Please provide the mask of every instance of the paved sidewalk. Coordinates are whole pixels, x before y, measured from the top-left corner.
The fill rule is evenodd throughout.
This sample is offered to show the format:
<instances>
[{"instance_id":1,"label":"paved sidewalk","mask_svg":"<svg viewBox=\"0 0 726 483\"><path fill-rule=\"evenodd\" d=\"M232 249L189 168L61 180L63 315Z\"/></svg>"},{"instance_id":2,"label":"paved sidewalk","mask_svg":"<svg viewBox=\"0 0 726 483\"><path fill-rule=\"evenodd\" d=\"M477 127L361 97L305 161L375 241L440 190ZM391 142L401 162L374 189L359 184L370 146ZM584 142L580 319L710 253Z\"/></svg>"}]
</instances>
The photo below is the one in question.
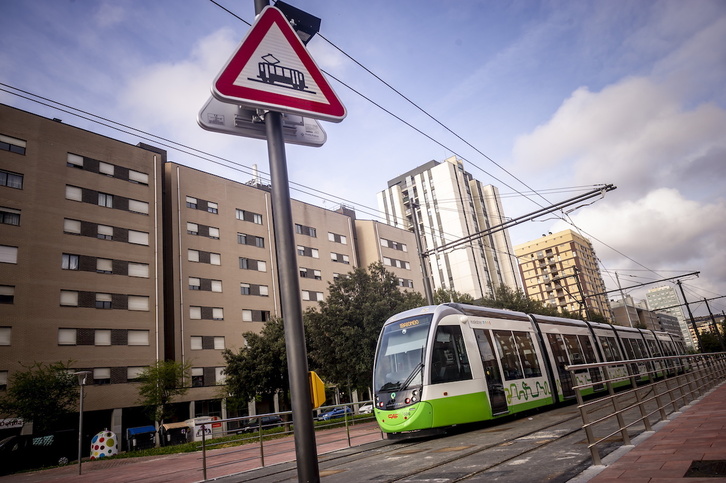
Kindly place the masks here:
<instances>
[{"instance_id":1,"label":"paved sidewalk","mask_svg":"<svg viewBox=\"0 0 726 483\"><path fill-rule=\"evenodd\" d=\"M714 483L718 481L726 481L726 383L723 383L701 399L687 406L679 413L674 413L669 421L660 423L652 433L644 433L630 450L625 447L604 458L605 468L593 466L571 482L610 483L670 483L679 482L698 483ZM693 470L700 467L698 471Z\"/></svg>"}]
</instances>

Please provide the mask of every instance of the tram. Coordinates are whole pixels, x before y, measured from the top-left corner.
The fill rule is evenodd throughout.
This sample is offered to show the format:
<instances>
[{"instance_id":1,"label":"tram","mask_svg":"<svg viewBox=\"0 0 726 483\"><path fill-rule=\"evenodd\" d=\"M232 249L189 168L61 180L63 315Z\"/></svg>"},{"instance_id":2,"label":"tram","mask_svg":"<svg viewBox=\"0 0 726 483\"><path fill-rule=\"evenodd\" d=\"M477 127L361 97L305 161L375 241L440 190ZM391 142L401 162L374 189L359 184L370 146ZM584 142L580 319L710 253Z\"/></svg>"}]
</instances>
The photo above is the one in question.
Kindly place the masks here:
<instances>
[{"instance_id":1,"label":"tram","mask_svg":"<svg viewBox=\"0 0 726 483\"><path fill-rule=\"evenodd\" d=\"M373 374L374 410L380 429L392 438L437 432L454 425L494 419L535 408L557 404L575 398L574 386L595 382L594 388L582 393L597 391L604 376L600 369L584 370L575 374L575 381L565 367L569 365L644 358L686 353L682 338L669 333L461 304L448 303L443 305L422 307L394 315L384 323L377 345ZM628 375L624 364L610 370L611 377ZM668 370L661 365L657 370Z\"/></svg>"}]
</instances>

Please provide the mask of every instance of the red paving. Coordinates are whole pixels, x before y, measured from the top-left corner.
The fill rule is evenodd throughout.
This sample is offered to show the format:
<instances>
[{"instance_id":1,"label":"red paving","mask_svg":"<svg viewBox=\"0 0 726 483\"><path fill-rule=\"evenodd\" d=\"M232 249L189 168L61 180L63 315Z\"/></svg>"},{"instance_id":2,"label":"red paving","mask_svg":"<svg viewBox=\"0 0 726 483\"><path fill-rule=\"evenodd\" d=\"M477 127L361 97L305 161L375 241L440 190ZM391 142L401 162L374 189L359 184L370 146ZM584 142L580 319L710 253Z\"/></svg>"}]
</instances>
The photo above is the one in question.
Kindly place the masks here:
<instances>
[{"instance_id":1,"label":"red paving","mask_svg":"<svg viewBox=\"0 0 726 483\"><path fill-rule=\"evenodd\" d=\"M654 433L589 481L593 483L640 483L659 483L686 482L690 483L726 481L726 477L684 477L693 461L726 460L726 384L722 384L695 404L689 407Z\"/></svg>"},{"instance_id":2,"label":"red paving","mask_svg":"<svg viewBox=\"0 0 726 483\"><path fill-rule=\"evenodd\" d=\"M133 458L109 459L104 461L82 462L82 475L78 476L78 464L73 464L63 467L17 474L1 477L0 481L29 483L46 482L92 482L96 483L159 482L189 483L203 481L201 452ZM215 478L242 472L261 467L259 443L207 451L207 479ZM294 440L291 435L264 443L264 461L266 466L295 460ZM317 454L320 455L348 447L348 437L344 428L316 431ZM383 439L376 422L355 425L350 427L351 447Z\"/></svg>"}]
</instances>

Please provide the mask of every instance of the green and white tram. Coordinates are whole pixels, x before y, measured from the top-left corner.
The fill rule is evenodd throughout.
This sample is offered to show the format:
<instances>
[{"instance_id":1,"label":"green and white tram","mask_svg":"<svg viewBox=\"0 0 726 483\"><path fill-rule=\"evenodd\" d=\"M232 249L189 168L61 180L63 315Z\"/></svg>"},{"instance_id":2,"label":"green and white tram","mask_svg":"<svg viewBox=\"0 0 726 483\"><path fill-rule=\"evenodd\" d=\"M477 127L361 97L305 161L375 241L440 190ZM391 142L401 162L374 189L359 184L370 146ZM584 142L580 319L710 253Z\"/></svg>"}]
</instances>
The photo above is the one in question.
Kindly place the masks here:
<instances>
[{"instance_id":1,"label":"green and white tram","mask_svg":"<svg viewBox=\"0 0 726 483\"><path fill-rule=\"evenodd\" d=\"M373 383L375 398L374 411L381 429L392 437L432 430L437 431L450 426L492 419L568 400L575 396L573 386L603 380L601 369L586 370L575 375L574 382L564 367L574 364L618 360L637 358L624 351L619 335L623 328L577 320L533 315L518 312L452 303L414 309L395 315L385 322L379 338L374 366ZM646 349L646 340L655 342L672 336L629 329L630 346Z\"/></svg>"}]
</instances>

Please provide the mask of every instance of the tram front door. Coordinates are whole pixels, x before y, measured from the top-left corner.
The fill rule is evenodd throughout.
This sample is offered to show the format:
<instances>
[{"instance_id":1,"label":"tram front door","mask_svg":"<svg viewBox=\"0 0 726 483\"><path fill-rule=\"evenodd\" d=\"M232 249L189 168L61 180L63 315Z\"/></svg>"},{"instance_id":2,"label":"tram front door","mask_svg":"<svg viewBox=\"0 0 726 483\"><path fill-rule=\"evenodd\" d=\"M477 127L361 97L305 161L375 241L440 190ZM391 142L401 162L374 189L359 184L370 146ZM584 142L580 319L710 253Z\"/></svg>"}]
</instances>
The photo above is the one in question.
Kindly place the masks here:
<instances>
[{"instance_id":1,"label":"tram front door","mask_svg":"<svg viewBox=\"0 0 726 483\"><path fill-rule=\"evenodd\" d=\"M494 353L490 330L476 329L474 331L478 346L482 363L484 369L491 407L493 415L500 414L508 412L508 407L504 390L502 375L498 365L497 357Z\"/></svg>"}]
</instances>

